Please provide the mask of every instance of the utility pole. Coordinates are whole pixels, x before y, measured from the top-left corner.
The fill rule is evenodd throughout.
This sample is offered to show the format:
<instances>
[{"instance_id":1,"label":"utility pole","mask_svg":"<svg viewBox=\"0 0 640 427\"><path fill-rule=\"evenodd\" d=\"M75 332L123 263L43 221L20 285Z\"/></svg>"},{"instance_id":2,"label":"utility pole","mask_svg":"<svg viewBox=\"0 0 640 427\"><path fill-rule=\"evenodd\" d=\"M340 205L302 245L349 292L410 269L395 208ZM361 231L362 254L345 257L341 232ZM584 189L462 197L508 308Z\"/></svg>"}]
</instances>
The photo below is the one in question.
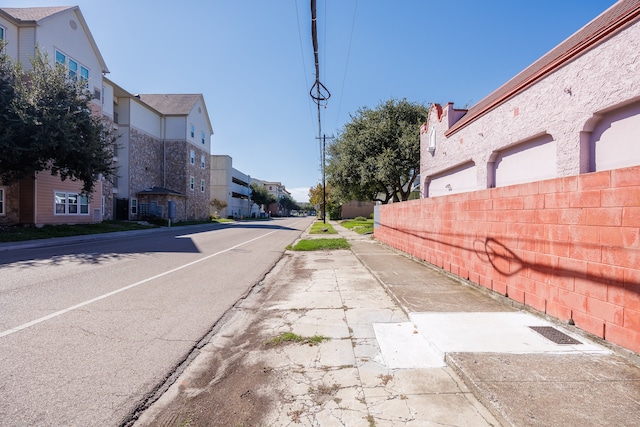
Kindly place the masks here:
<instances>
[{"instance_id":1,"label":"utility pole","mask_svg":"<svg viewBox=\"0 0 640 427\"><path fill-rule=\"evenodd\" d=\"M318 47L317 27L316 4L316 0L310 0L312 22L311 20L312 40L314 54L316 77L315 82L309 92L311 97L317 105L318 113L318 139L322 139L322 155L323 195L323 223L326 223L326 189L325 160L326 136L322 134L321 127L321 106L323 102L326 108L326 103L331 95L327 88L320 82L320 73Z\"/></svg>"},{"instance_id":2,"label":"utility pole","mask_svg":"<svg viewBox=\"0 0 640 427\"><path fill-rule=\"evenodd\" d=\"M323 200L322 211L323 223L326 223L326 172L325 168L326 164L326 139L333 140L336 138L333 136L328 137L323 134L321 138L319 136L318 139L322 139L322 156L321 160L322 174Z\"/></svg>"}]
</instances>

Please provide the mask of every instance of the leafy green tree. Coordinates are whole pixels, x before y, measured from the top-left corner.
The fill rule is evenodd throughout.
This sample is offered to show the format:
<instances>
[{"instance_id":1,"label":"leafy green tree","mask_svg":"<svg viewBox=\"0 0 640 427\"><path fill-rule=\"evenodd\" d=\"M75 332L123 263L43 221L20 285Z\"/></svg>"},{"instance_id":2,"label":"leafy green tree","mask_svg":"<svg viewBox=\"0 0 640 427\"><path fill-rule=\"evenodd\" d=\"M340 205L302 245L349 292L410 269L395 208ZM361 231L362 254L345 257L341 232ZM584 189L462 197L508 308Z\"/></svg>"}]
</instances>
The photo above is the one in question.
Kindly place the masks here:
<instances>
[{"instance_id":1,"label":"leafy green tree","mask_svg":"<svg viewBox=\"0 0 640 427\"><path fill-rule=\"evenodd\" d=\"M251 183L251 201L259 206L266 207L271 204L277 202L277 198L272 194L262 185L255 183Z\"/></svg>"},{"instance_id":2,"label":"leafy green tree","mask_svg":"<svg viewBox=\"0 0 640 427\"><path fill-rule=\"evenodd\" d=\"M336 140L328 146L327 177L338 200L379 201L383 203L408 200L413 185L419 174L420 157L419 126L427 120L428 109L423 105L409 102L405 99L399 101L392 99L378 105L375 109L360 108L343 129Z\"/></svg>"},{"instance_id":3,"label":"leafy green tree","mask_svg":"<svg viewBox=\"0 0 640 427\"><path fill-rule=\"evenodd\" d=\"M309 203L318 209L318 210L322 208L323 202L323 187L321 183L318 183L316 187L310 188L308 193L309 199Z\"/></svg>"},{"instance_id":4,"label":"leafy green tree","mask_svg":"<svg viewBox=\"0 0 640 427\"><path fill-rule=\"evenodd\" d=\"M290 212L292 210L299 210L300 206L293 199L287 195L286 195L282 197L281 197L278 202L283 210L286 211Z\"/></svg>"},{"instance_id":5,"label":"leafy green tree","mask_svg":"<svg viewBox=\"0 0 640 427\"><path fill-rule=\"evenodd\" d=\"M64 67L50 64L46 56L37 51L31 62L31 70L25 70L20 63L13 63L6 54L0 54L0 182L7 184L40 171L48 171L64 180L83 181L83 192L92 192L99 173L110 179L116 172L112 163L115 138L112 128L91 112L89 103L93 95L86 86L86 81L70 79Z\"/></svg>"},{"instance_id":6,"label":"leafy green tree","mask_svg":"<svg viewBox=\"0 0 640 427\"><path fill-rule=\"evenodd\" d=\"M310 188L308 195L310 203L316 208L318 217L324 218L329 215L330 219L339 219L340 215L340 208L341 206L339 200L335 197L331 186L327 184L324 190L322 184L320 183L315 187ZM323 207L325 209L325 213L323 216ZM323 205L326 199L326 206Z\"/></svg>"}]
</instances>

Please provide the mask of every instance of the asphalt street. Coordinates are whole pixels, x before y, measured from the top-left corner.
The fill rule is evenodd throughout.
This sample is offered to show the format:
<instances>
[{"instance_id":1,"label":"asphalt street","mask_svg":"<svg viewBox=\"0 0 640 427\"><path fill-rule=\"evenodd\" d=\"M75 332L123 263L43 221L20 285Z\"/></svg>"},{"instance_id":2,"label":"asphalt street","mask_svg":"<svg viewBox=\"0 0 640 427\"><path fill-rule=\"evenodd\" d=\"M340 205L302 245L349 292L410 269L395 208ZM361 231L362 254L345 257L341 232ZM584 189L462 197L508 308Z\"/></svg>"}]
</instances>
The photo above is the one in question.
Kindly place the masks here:
<instances>
[{"instance_id":1,"label":"asphalt street","mask_svg":"<svg viewBox=\"0 0 640 427\"><path fill-rule=\"evenodd\" d=\"M268 221L244 222L232 226L176 227L155 232L95 237L77 242L73 239L25 244L3 245L0 255L0 416L4 425L56 426L120 425L175 371L180 367L228 309L258 283L280 258L285 250L309 225L313 218L292 218Z\"/></svg>"}]
</instances>

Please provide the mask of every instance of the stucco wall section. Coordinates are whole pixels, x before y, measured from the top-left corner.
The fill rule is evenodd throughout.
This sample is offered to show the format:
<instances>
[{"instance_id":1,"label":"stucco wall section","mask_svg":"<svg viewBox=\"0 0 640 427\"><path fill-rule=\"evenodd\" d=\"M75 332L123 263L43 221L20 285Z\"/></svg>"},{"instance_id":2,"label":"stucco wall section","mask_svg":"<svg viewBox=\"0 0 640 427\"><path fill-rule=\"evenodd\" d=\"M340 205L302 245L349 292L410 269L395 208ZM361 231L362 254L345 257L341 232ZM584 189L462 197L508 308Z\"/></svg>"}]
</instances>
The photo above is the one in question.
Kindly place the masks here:
<instances>
[{"instance_id":1,"label":"stucco wall section","mask_svg":"<svg viewBox=\"0 0 640 427\"><path fill-rule=\"evenodd\" d=\"M421 134L421 167L422 191L426 192L428 177L472 160L477 166L477 188L488 188L488 165L493 153L541 134L548 133L556 143L556 177L576 175L588 171L588 148L581 144L581 131L585 130L587 122L597 114L621 103L640 98L640 23L636 23L568 64L472 123L452 134L444 136L449 127L449 117L460 113L450 104L444 106L441 118L434 107L430 111L427 132ZM436 149L433 157L428 151L430 130L436 128Z\"/></svg>"}]
</instances>

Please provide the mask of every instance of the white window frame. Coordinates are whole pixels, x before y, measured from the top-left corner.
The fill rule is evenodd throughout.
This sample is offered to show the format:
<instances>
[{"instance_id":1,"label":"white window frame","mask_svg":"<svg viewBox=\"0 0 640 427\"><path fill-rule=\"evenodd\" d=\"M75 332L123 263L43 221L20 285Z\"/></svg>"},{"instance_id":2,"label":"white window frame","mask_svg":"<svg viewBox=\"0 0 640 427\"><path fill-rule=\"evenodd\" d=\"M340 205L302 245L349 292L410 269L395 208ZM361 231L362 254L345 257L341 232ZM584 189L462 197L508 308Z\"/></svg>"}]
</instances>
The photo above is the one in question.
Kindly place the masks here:
<instances>
[{"instance_id":1,"label":"white window frame","mask_svg":"<svg viewBox=\"0 0 640 427\"><path fill-rule=\"evenodd\" d=\"M4 216L6 215L5 208L5 189L4 187L0 187L0 216Z\"/></svg>"},{"instance_id":2,"label":"white window frame","mask_svg":"<svg viewBox=\"0 0 640 427\"><path fill-rule=\"evenodd\" d=\"M60 215L89 216L90 205L88 196L76 192L54 191L54 215L58 216ZM60 197L61 202L57 201Z\"/></svg>"},{"instance_id":3,"label":"white window frame","mask_svg":"<svg viewBox=\"0 0 640 427\"><path fill-rule=\"evenodd\" d=\"M71 79L75 81L77 80L78 76L79 65L77 61L71 58L68 58L68 62L67 66L68 70L68 74Z\"/></svg>"},{"instance_id":4,"label":"white window frame","mask_svg":"<svg viewBox=\"0 0 640 427\"><path fill-rule=\"evenodd\" d=\"M195 138L195 126L192 124L190 124L190 134L191 138Z\"/></svg>"},{"instance_id":5,"label":"white window frame","mask_svg":"<svg viewBox=\"0 0 640 427\"><path fill-rule=\"evenodd\" d=\"M201 131L201 141L204 146L205 143L205 132L203 131Z\"/></svg>"},{"instance_id":6,"label":"white window frame","mask_svg":"<svg viewBox=\"0 0 640 427\"><path fill-rule=\"evenodd\" d=\"M190 162L193 166L195 163L195 152L194 150L190 150Z\"/></svg>"},{"instance_id":7,"label":"white window frame","mask_svg":"<svg viewBox=\"0 0 640 427\"><path fill-rule=\"evenodd\" d=\"M136 198L131 198L130 201L130 215L135 216L137 216L138 212L138 199Z\"/></svg>"},{"instance_id":8,"label":"white window frame","mask_svg":"<svg viewBox=\"0 0 640 427\"><path fill-rule=\"evenodd\" d=\"M78 198L79 202L79 206L80 214L83 215L89 215L89 199L88 195L84 194L79 194ZM104 209L104 202L102 204Z\"/></svg>"},{"instance_id":9,"label":"white window frame","mask_svg":"<svg viewBox=\"0 0 640 427\"><path fill-rule=\"evenodd\" d=\"M200 182L201 186L200 184L201 192L204 193L205 191L205 180L203 179L201 179L201 184Z\"/></svg>"},{"instance_id":10,"label":"white window frame","mask_svg":"<svg viewBox=\"0 0 640 427\"><path fill-rule=\"evenodd\" d=\"M5 27L0 25L0 40L4 40L5 38L6 29Z\"/></svg>"},{"instance_id":11,"label":"white window frame","mask_svg":"<svg viewBox=\"0 0 640 427\"><path fill-rule=\"evenodd\" d=\"M87 88L90 76L90 69L78 61L72 58L64 52L58 49L55 49L55 62L60 65L65 67L68 73L70 79L76 81L80 78L86 82Z\"/></svg>"},{"instance_id":12,"label":"white window frame","mask_svg":"<svg viewBox=\"0 0 640 427\"><path fill-rule=\"evenodd\" d=\"M67 193L66 201L67 203L67 213L71 215L77 215L79 212L79 195L76 193Z\"/></svg>"},{"instance_id":13,"label":"white window frame","mask_svg":"<svg viewBox=\"0 0 640 427\"><path fill-rule=\"evenodd\" d=\"M206 160L204 155L201 155L201 169L205 169Z\"/></svg>"},{"instance_id":14,"label":"white window frame","mask_svg":"<svg viewBox=\"0 0 640 427\"><path fill-rule=\"evenodd\" d=\"M190 190L193 191L194 191L195 187L195 178L194 176L190 176Z\"/></svg>"}]
</instances>

